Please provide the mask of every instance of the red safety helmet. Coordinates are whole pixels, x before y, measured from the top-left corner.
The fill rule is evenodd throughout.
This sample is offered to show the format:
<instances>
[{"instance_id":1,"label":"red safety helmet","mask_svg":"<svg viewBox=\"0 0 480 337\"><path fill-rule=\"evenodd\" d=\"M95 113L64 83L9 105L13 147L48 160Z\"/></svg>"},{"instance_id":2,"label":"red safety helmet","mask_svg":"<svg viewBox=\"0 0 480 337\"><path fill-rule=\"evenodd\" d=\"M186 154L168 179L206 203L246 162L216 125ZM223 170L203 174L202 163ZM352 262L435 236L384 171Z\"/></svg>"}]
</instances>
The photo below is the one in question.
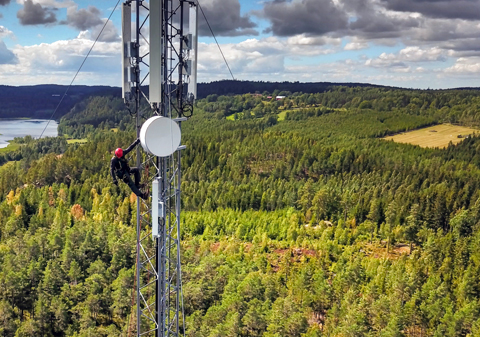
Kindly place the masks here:
<instances>
[{"instance_id":1,"label":"red safety helmet","mask_svg":"<svg viewBox=\"0 0 480 337\"><path fill-rule=\"evenodd\" d=\"M122 148L117 148L115 151L115 156L119 158L121 158L123 156L123 152Z\"/></svg>"}]
</instances>

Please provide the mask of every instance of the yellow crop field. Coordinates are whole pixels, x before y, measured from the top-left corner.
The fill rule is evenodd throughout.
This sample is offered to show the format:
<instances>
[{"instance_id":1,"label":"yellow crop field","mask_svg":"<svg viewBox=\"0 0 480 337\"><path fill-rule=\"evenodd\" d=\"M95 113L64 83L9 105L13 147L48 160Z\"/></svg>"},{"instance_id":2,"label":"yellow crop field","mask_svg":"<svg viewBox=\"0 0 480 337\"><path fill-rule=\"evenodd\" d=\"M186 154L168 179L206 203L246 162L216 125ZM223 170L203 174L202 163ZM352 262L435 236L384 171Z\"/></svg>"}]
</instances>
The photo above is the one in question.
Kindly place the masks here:
<instances>
[{"instance_id":1,"label":"yellow crop field","mask_svg":"<svg viewBox=\"0 0 480 337\"><path fill-rule=\"evenodd\" d=\"M443 124L402 133L392 136L383 137L386 140L392 140L399 143L406 143L416 145L427 148L444 148L448 146L449 142L456 144L460 142L469 135L479 132L479 130L467 127L448 124Z\"/></svg>"}]
</instances>

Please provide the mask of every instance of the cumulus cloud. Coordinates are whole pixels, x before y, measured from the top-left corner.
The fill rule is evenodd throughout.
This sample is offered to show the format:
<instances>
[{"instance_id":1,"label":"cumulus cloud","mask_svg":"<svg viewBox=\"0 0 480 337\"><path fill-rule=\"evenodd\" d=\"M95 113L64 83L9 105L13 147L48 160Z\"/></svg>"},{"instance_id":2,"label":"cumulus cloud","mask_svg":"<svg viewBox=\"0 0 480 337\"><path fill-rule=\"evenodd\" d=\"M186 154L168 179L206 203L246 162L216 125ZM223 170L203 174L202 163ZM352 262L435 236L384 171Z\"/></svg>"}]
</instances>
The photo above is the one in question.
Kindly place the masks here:
<instances>
[{"instance_id":1,"label":"cumulus cloud","mask_svg":"<svg viewBox=\"0 0 480 337\"><path fill-rule=\"evenodd\" d=\"M476 57L466 58L459 58L454 65L444 70L446 74L461 75L470 75L477 76L480 71L480 56Z\"/></svg>"},{"instance_id":2,"label":"cumulus cloud","mask_svg":"<svg viewBox=\"0 0 480 337\"><path fill-rule=\"evenodd\" d=\"M273 0L265 3L262 11L255 14L270 21L270 26L266 31L278 36L291 36L300 34L315 35L320 35L344 29L348 26L348 16L344 11L331 0L295 0L291 1L279 0Z\"/></svg>"},{"instance_id":3,"label":"cumulus cloud","mask_svg":"<svg viewBox=\"0 0 480 337\"><path fill-rule=\"evenodd\" d=\"M76 6L75 1L73 0L35 0L35 3L39 4L44 7L49 8L57 8L55 9L64 8L68 8L72 6ZM16 0L17 3L21 5L23 4L25 0Z\"/></svg>"},{"instance_id":4,"label":"cumulus cloud","mask_svg":"<svg viewBox=\"0 0 480 337\"><path fill-rule=\"evenodd\" d=\"M345 45L344 50L358 50L367 49L369 45L368 44L366 41L353 41L355 42L350 42Z\"/></svg>"},{"instance_id":5,"label":"cumulus cloud","mask_svg":"<svg viewBox=\"0 0 480 337\"><path fill-rule=\"evenodd\" d=\"M18 61L16 56L13 52L8 49L4 42L0 40L0 64L14 64Z\"/></svg>"},{"instance_id":6,"label":"cumulus cloud","mask_svg":"<svg viewBox=\"0 0 480 337\"><path fill-rule=\"evenodd\" d=\"M69 40L61 40L49 44L45 43L29 46L16 45L13 51L19 62L0 65L0 81L4 84L14 84L51 83L68 84L77 70L91 46L92 40L81 38ZM114 85L119 85L121 82L119 69L121 69L120 56L121 43L117 42L113 43L98 42L83 67L75 83Z\"/></svg>"},{"instance_id":7,"label":"cumulus cloud","mask_svg":"<svg viewBox=\"0 0 480 337\"><path fill-rule=\"evenodd\" d=\"M400 59L410 62L419 62L440 61L446 61L446 51L442 49L436 47L428 49L423 49L417 46L410 46L412 47L407 47L401 50L398 55Z\"/></svg>"},{"instance_id":8,"label":"cumulus cloud","mask_svg":"<svg viewBox=\"0 0 480 337\"><path fill-rule=\"evenodd\" d=\"M449 56L456 57L471 57L480 56L480 41L477 39L466 39L464 40L450 41L443 44L442 47L447 49Z\"/></svg>"},{"instance_id":9,"label":"cumulus cloud","mask_svg":"<svg viewBox=\"0 0 480 337\"><path fill-rule=\"evenodd\" d=\"M335 48L340 47L340 40L329 38L311 38L304 35L300 35L285 39L274 37L259 39L252 38L236 44L222 44L222 50L235 76L242 74L256 79L261 73L264 79L266 74L271 75L285 72L286 66L286 59L291 58L316 56L334 52ZM228 71L221 55L218 51L216 44L199 43L199 77L207 76L211 79L215 74L219 74L227 75Z\"/></svg>"},{"instance_id":10,"label":"cumulus cloud","mask_svg":"<svg viewBox=\"0 0 480 337\"><path fill-rule=\"evenodd\" d=\"M240 10L240 5L239 0L205 0L201 2L201 6L210 25L215 34L219 36L230 36L253 35L258 35L258 31L254 28L257 26L248 15L241 15ZM200 10L199 19L199 35L210 36L211 34L210 30Z\"/></svg>"},{"instance_id":11,"label":"cumulus cloud","mask_svg":"<svg viewBox=\"0 0 480 337\"><path fill-rule=\"evenodd\" d=\"M31 46L15 48L16 53L22 61L33 69L42 69L62 71L70 71L78 69L83 59L91 47L91 40L82 38L77 38L72 40L60 40L50 44L43 43ZM101 72L107 69L112 69L112 63L116 65L120 65L120 43L114 43L98 42L85 64L87 70L90 69Z\"/></svg>"},{"instance_id":12,"label":"cumulus cloud","mask_svg":"<svg viewBox=\"0 0 480 337\"><path fill-rule=\"evenodd\" d=\"M11 31L7 28L1 25L0 26L0 40L1 38L10 37L14 37L14 35L12 31Z\"/></svg>"},{"instance_id":13,"label":"cumulus cloud","mask_svg":"<svg viewBox=\"0 0 480 337\"><path fill-rule=\"evenodd\" d=\"M22 25L29 25L46 24L53 23L57 21L55 13L53 11L43 7L40 3L35 3L31 0L25 0L23 9L20 9L17 13L17 17Z\"/></svg>"},{"instance_id":14,"label":"cumulus cloud","mask_svg":"<svg viewBox=\"0 0 480 337\"><path fill-rule=\"evenodd\" d=\"M388 9L404 12L417 12L427 17L438 18L445 18L452 19L456 18L470 20L480 20L480 0L382 0Z\"/></svg>"},{"instance_id":15,"label":"cumulus cloud","mask_svg":"<svg viewBox=\"0 0 480 337\"><path fill-rule=\"evenodd\" d=\"M254 39L250 39L239 44L226 44L222 45L223 52L234 75L243 74L260 73L264 74L283 70L283 56L279 55L282 48L281 44L273 43L267 43ZM221 74L228 75L228 70L224 61L215 44L199 43L199 60L198 69L199 73L209 76L212 74ZM276 62L272 62L268 56L275 55ZM265 63L265 60L270 60L270 62Z\"/></svg>"},{"instance_id":16,"label":"cumulus cloud","mask_svg":"<svg viewBox=\"0 0 480 337\"><path fill-rule=\"evenodd\" d=\"M88 39L95 40L100 33L99 41L108 42L115 42L120 40L120 35L117 29L113 23L105 18L101 18L101 13L99 9L93 6L90 6L85 9L80 9L76 6L72 6L67 9L67 20L62 21L61 24L65 24L82 31L81 36ZM103 27L103 33L101 31Z\"/></svg>"},{"instance_id":17,"label":"cumulus cloud","mask_svg":"<svg viewBox=\"0 0 480 337\"><path fill-rule=\"evenodd\" d=\"M360 37L367 39L386 39L399 38L405 35L405 32L412 28L419 27L420 23L418 18L406 16L400 16L390 13L369 11L367 12L360 13L356 20L349 24L349 35Z\"/></svg>"},{"instance_id":18,"label":"cumulus cloud","mask_svg":"<svg viewBox=\"0 0 480 337\"><path fill-rule=\"evenodd\" d=\"M375 71L374 73L370 72L366 72L359 62L355 60L348 59L339 61L313 66L299 65L301 66L286 66L285 79L301 79L305 81L324 81L347 82L353 82L379 84L395 86L404 86L409 83L419 83L431 74L419 74L408 68L402 68L388 73Z\"/></svg>"},{"instance_id":19,"label":"cumulus cloud","mask_svg":"<svg viewBox=\"0 0 480 337\"><path fill-rule=\"evenodd\" d=\"M351 78L359 71L358 62L350 59L339 61L318 65L290 65L286 67L286 71L291 74L301 75L305 80L316 81L326 81L336 79L342 81Z\"/></svg>"},{"instance_id":20,"label":"cumulus cloud","mask_svg":"<svg viewBox=\"0 0 480 337\"><path fill-rule=\"evenodd\" d=\"M349 18L347 27L342 31L337 31L336 33L343 36L351 36L358 39L369 40L375 40L381 44L393 45L391 41L401 37L409 30L414 27L418 27L421 22L418 14L396 12L387 10L378 0L337 0L339 5Z\"/></svg>"},{"instance_id":21,"label":"cumulus cloud","mask_svg":"<svg viewBox=\"0 0 480 337\"><path fill-rule=\"evenodd\" d=\"M408 65L403 61L399 59L396 55L392 54L382 53L380 56L374 59L368 59L365 63L366 66L377 68L408 68Z\"/></svg>"},{"instance_id":22,"label":"cumulus cloud","mask_svg":"<svg viewBox=\"0 0 480 337\"><path fill-rule=\"evenodd\" d=\"M75 6L67 8L67 20L62 22L83 31L83 30L87 30L92 27L99 25L103 23L100 17L100 10L93 6L90 6L86 9L79 9Z\"/></svg>"},{"instance_id":23,"label":"cumulus cloud","mask_svg":"<svg viewBox=\"0 0 480 337\"><path fill-rule=\"evenodd\" d=\"M412 47L407 47L401 50L396 54L390 53L382 53L379 57L365 60L365 66L376 68L383 68L399 72L409 72L411 68L410 63L431 62L442 62L446 61L448 53L444 50L439 48L423 49L417 46L410 46Z\"/></svg>"},{"instance_id":24,"label":"cumulus cloud","mask_svg":"<svg viewBox=\"0 0 480 337\"><path fill-rule=\"evenodd\" d=\"M105 27L98 40L100 41L107 42L116 42L121 40L120 34L115 26L112 21L108 21L106 25L104 23L108 20L106 19L102 19L102 21L101 25L98 25L92 28L90 37L92 38L90 39L95 39L98 35L103 27L105 25Z\"/></svg>"},{"instance_id":25,"label":"cumulus cloud","mask_svg":"<svg viewBox=\"0 0 480 337\"><path fill-rule=\"evenodd\" d=\"M441 42L451 40L469 38L480 38L480 22L471 22L463 20L430 19L426 21L421 28L415 31L411 36L416 39L427 42Z\"/></svg>"},{"instance_id":26,"label":"cumulus cloud","mask_svg":"<svg viewBox=\"0 0 480 337\"><path fill-rule=\"evenodd\" d=\"M478 4L471 12L480 11L480 0L456 0L455 4L451 1L441 0L325 0L274 0L265 2L263 10L254 14L269 21L271 26L266 30L276 36L290 36L295 35L349 37L353 40L345 46L345 50L357 50L365 48L368 43L393 46L400 42L409 45L432 45L444 48L457 48L464 49L461 39L480 38L480 25L479 20L452 19L447 16L431 15L425 11L416 11L415 9L430 5L438 11L448 3L450 8L462 6L464 2L469 2L468 9L473 4ZM472 42L465 41L468 47ZM405 2L411 6L404 5Z\"/></svg>"},{"instance_id":27,"label":"cumulus cloud","mask_svg":"<svg viewBox=\"0 0 480 337\"><path fill-rule=\"evenodd\" d=\"M237 78L264 80L353 81L395 85L401 85L402 81L423 81L424 87L433 87L431 81L434 76L444 76L442 82L437 78L436 85L445 87L452 84L444 78L463 80L467 78L472 79L480 61L480 20L476 13L480 9L479 0L261 0L263 9L246 13L241 10L239 0L202 0L201 4L216 36L248 36L241 42L223 44L222 49L234 74ZM23 15L25 24L55 23L57 15L61 23L79 30L78 38L73 40L27 47L18 46L11 50L1 45L2 61L15 54L18 63L0 64L0 83L7 83L8 74L14 75L19 84L23 77L46 82L71 80L71 71L76 71L87 50L106 22L99 9L93 6L81 9L74 0L26 0L16 0L21 5L35 7ZM113 23L109 21L82 74L89 74L84 83L120 84L119 32ZM199 43L199 81L229 78L229 73L216 44ZM356 60L341 60L326 64L322 55L344 51L357 51L384 45L404 47L397 52L372 54L376 49L368 49L368 55L359 55ZM199 16L200 35L210 36L210 31L200 11ZM0 39L14 34L0 25ZM259 34L259 29L266 29L268 37L249 38ZM0 0L0 6L11 1ZM142 54L148 54L144 43ZM109 51L112 46L117 49Z\"/></svg>"},{"instance_id":28,"label":"cumulus cloud","mask_svg":"<svg viewBox=\"0 0 480 337\"><path fill-rule=\"evenodd\" d=\"M293 46L323 46L329 44L338 46L342 42L340 38L334 38L326 36L315 36L317 37L308 36L305 34L299 34L301 35L296 35L288 38L287 43Z\"/></svg>"}]
</instances>

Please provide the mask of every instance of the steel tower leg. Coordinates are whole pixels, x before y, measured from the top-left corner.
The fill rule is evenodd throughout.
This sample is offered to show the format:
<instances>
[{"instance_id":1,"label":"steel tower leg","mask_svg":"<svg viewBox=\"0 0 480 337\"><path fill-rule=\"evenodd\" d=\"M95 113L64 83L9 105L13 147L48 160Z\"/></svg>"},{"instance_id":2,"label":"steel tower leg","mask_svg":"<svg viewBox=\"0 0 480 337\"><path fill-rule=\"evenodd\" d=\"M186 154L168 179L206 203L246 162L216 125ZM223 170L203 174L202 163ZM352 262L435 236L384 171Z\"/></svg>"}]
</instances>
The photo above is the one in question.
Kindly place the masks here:
<instances>
[{"instance_id":1,"label":"steel tower leg","mask_svg":"<svg viewBox=\"0 0 480 337\"><path fill-rule=\"evenodd\" d=\"M140 125L140 98L141 83L139 82L140 68L140 47L139 43L140 39L140 14L139 16L140 8L140 2L135 0L135 46L131 49L135 50L135 65L134 69L135 81L135 105L136 119L135 117L136 125L136 136L139 137ZM136 230L137 236L136 261L136 272L137 298L136 302L137 308L137 336L141 329L141 303L140 282L141 260L140 258L141 254L140 250L141 240L141 217L140 198L137 196ZM136 166L140 171L140 149L137 145L136 152Z\"/></svg>"}]
</instances>

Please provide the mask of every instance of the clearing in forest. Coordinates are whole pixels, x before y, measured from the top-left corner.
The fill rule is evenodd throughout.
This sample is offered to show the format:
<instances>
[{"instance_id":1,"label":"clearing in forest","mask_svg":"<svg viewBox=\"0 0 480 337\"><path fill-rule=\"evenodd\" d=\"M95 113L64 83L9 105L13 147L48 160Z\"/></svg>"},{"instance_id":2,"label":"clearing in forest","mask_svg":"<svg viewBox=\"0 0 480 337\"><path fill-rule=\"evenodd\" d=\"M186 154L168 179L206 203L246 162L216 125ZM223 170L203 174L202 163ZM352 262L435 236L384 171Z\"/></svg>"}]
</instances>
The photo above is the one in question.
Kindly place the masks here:
<instances>
[{"instance_id":1,"label":"clearing in forest","mask_svg":"<svg viewBox=\"0 0 480 337\"><path fill-rule=\"evenodd\" d=\"M449 142L456 144L460 142L467 137L472 134L480 131L472 128L448 124L442 124L416 130L385 137L382 139L389 140L400 143L406 143L426 148L444 148L448 146Z\"/></svg>"}]
</instances>

